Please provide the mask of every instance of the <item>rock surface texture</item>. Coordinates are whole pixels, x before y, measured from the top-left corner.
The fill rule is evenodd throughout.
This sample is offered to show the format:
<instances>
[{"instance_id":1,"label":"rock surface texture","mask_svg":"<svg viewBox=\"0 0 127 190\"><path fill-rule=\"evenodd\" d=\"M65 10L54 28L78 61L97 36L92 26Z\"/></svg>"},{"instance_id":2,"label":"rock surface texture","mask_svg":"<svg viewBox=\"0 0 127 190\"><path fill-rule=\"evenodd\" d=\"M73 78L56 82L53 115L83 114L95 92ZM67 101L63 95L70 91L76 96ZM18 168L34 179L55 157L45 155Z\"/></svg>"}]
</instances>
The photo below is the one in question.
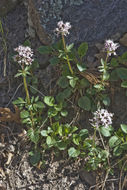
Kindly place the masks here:
<instances>
[{"instance_id":1,"label":"rock surface texture","mask_svg":"<svg viewBox=\"0 0 127 190\"><path fill-rule=\"evenodd\" d=\"M37 0L39 1L33 0L29 0L29 2L33 2L34 8L38 13L39 23L41 26L43 30L43 34L44 34L44 30L53 37L51 38L54 39L54 36L53 31L56 26L57 22L61 20L65 21L69 21L72 25L71 34L69 37L70 42L74 42L78 43L79 42L86 41L90 43L95 43L100 41L100 42L108 38L110 38L116 33L124 34L127 30L127 24L126 20L127 16L127 1L125 0L107 0L109 1L103 0L59 0ZM41 39L42 42L48 41L48 39L44 38L43 40ZM36 27L35 22L33 27L37 28ZM40 32L38 35L41 36ZM39 32L36 29L37 33Z\"/></svg>"},{"instance_id":2,"label":"rock surface texture","mask_svg":"<svg viewBox=\"0 0 127 190\"><path fill-rule=\"evenodd\" d=\"M14 8L15 8L15 7L20 0L0 0L0 17L4 16L10 11Z\"/></svg>"}]
</instances>

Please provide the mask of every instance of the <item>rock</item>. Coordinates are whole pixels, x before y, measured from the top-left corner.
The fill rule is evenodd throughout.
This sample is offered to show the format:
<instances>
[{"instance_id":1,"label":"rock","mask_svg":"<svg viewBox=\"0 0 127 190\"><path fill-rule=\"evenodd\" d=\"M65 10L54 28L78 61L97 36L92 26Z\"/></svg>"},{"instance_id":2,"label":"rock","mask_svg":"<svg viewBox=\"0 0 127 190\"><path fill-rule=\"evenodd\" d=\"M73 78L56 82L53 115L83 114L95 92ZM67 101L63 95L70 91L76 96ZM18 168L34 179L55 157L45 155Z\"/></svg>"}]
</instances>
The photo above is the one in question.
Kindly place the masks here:
<instances>
[{"instance_id":1,"label":"rock","mask_svg":"<svg viewBox=\"0 0 127 190\"><path fill-rule=\"evenodd\" d=\"M88 172L83 169L81 169L79 173L79 175L83 182L84 181L88 183L88 184L92 186L96 184L96 176L94 172Z\"/></svg>"},{"instance_id":2,"label":"rock","mask_svg":"<svg viewBox=\"0 0 127 190\"><path fill-rule=\"evenodd\" d=\"M118 41L120 37L121 36L119 32L117 32L117 33L111 36L111 39L115 41Z\"/></svg>"},{"instance_id":3,"label":"rock","mask_svg":"<svg viewBox=\"0 0 127 190\"><path fill-rule=\"evenodd\" d=\"M5 16L8 12L15 8L15 7L19 1L20 0L0 0L0 17L1 17Z\"/></svg>"},{"instance_id":4,"label":"rock","mask_svg":"<svg viewBox=\"0 0 127 190\"><path fill-rule=\"evenodd\" d=\"M125 33L121 39L119 41L123 46L127 46L127 33Z\"/></svg>"},{"instance_id":5,"label":"rock","mask_svg":"<svg viewBox=\"0 0 127 190\"><path fill-rule=\"evenodd\" d=\"M51 1L45 0L29 0L29 10L31 19L33 23L33 27L34 27L42 43L47 44L50 42L48 36L52 36L52 39L55 40L54 29L56 28L57 22L61 20L71 22L72 28L70 31L71 34L68 37L68 43L73 42L78 43L83 41L87 41L89 43L94 44L100 42L112 37L115 33L116 36L114 38L115 40L119 38L119 34L123 35L127 30L127 21L126 23L127 13L126 9L127 5L127 1L123 1L115 0L117 1L94 0L88 1L90 0L49 0Z\"/></svg>"},{"instance_id":6,"label":"rock","mask_svg":"<svg viewBox=\"0 0 127 190\"><path fill-rule=\"evenodd\" d=\"M104 46L104 44L100 43L96 43L95 45L100 52L103 48Z\"/></svg>"},{"instance_id":7,"label":"rock","mask_svg":"<svg viewBox=\"0 0 127 190\"><path fill-rule=\"evenodd\" d=\"M29 28L34 28L41 42L46 45L50 44L51 40L49 36L41 25L40 22L39 14L38 13L35 7L35 5L33 1L34 0L29 0L28 5L28 17L29 31L32 30ZM33 30L32 33L33 35Z\"/></svg>"}]
</instances>

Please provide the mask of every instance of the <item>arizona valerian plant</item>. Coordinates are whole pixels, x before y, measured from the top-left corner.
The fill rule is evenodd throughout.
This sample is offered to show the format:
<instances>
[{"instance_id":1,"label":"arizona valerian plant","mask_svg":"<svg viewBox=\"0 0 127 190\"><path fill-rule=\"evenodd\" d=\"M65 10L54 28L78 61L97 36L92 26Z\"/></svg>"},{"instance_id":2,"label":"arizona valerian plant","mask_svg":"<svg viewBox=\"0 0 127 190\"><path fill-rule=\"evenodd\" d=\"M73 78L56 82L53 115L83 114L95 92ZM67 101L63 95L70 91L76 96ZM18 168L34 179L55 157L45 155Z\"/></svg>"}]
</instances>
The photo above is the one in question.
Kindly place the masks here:
<instances>
[{"instance_id":1,"label":"arizona valerian plant","mask_svg":"<svg viewBox=\"0 0 127 190\"><path fill-rule=\"evenodd\" d=\"M118 43L114 43L113 40L106 40L105 42L103 51L105 52L106 58L101 60L101 61L96 74L87 67L85 56L87 55L88 45L85 41L77 47L73 44L68 45L65 40L66 37L69 33L71 26L69 22L59 21L54 33L61 38L61 40L48 46L42 46L37 50L42 54L49 54L50 56L49 63L58 66L60 76L56 82L57 89L56 89L54 94L50 94L42 97L37 96L33 96L30 90L32 86L30 84L35 84L35 77L32 68L34 62L32 49L27 46L20 46L14 50L18 53L14 56L14 60L19 64L20 68L15 77L22 77L24 86L25 94L26 97L24 99L20 97L12 103L16 104L20 109L21 122L27 126L27 134L30 140L34 143L34 147L30 154L30 160L33 165L36 165L42 161L42 155L48 150L53 150L54 156L56 152L67 153L68 157L76 159L80 157L84 162L85 167L88 171L93 170L104 170L108 173L111 172L114 167L112 163L112 159L117 158L119 163L125 159L125 150L127 150L127 125L122 123L119 129L112 128L112 121L114 114L108 112L107 108L110 104L110 100L109 95L111 86L113 81L121 80L121 87L127 88L127 69L120 64L126 64L127 60L127 53L125 53L121 56L117 56L116 55L116 51L119 46ZM77 117L73 118L74 116L69 115L71 109L80 114L81 110L90 111L93 113L93 118L89 120L92 130L91 132L78 124Z\"/></svg>"}]
</instances>

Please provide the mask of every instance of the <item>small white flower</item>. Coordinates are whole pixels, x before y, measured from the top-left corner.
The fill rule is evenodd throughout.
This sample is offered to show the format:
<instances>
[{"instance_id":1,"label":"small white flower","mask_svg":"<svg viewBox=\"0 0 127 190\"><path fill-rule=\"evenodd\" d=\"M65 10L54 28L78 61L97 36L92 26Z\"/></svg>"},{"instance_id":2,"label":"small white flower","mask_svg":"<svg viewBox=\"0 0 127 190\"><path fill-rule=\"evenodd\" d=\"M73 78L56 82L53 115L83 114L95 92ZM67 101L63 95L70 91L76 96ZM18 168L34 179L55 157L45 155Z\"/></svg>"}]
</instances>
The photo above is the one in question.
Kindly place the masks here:
<instances>
[{"instance_id":1,"label":"small white flower","mask_svg":"<svg viewBox=\"0 0 127 190\"><path fill-rule=\"evenodd\" d=\"M92 114L94 115L93 119L90 119L91 123L91 125L96 127L99 128L100 126L107 127L112 124L112 120L113 114L108 112L106 109L98 109L97 111Z\"/></svg>"},{"instance_id":2,"label":"small white flower","mask_svg":"<svg viewBox=\"0 0 127 190\"><path fill-rule=\"evenodd\" d=\"M116 55L115 49L116 50L119 46L119 44L118 43L114 43L113 40L109 40L111 39L107 40L106 40L104 45L104 49L108 54L110 57L112 54Z\"/></svg>"},{"instance_id":3,"label":"small white flower","mask_svg":"<svg viewBox=\"0 0 127 190\"><path fill-rule=\"evenodd\" d=\"M18 54L13 57L14 61L16 61L20 64L31 65L34 60L33 58L32 60L33 55L33 52L31 48L27 46L25 47L26 46L21 46L20 44L20 46L14 49Z\"/></svg>"},{"instance_id":4,"label":"small white flower","mask_svg":"<svg viewBox=\"0 0 127 190\"><path fill-rule=\"evenodd\" d=\"M63 21L59 21L57 24L58 27L55 29L55 33L56 31L57 35L62 34L66 36L68 33L69 35L69 31L68 31L71 27L70 23L69 22L63 23Z\"/></svg>"}]
</instances>

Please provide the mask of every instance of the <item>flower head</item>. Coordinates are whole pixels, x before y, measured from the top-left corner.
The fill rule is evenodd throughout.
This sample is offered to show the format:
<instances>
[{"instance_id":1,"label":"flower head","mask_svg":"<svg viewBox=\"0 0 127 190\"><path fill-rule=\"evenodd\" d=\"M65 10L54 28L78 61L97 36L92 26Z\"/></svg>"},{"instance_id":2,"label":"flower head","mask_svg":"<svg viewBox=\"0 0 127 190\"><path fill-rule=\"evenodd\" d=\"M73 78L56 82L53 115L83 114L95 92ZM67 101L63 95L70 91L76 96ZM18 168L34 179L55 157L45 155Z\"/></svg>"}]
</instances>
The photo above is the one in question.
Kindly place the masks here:
<instances>
[{"instance_id":1,"label":"flower head","mask_svg":"<svg viewBox=\"0 0 127 190\"><path fill-rule=\"evenodd\" d=\"M69 35L69 31L68 31L71 27L70 23L69 22L63 23L63 21L59 21L57 24L58 27L55 29L55 33L56 31L57 35L62 34L66 36L68 33Z\"/></svg>"},{"instance_id":2,"label":"flower head","mask_svg":"<svg viewBox=\"0 0 127 190\"><path fill-rule=\"evenodd\" d=\"M14 56L14 61L16 61L20 64L31 65L34 59L32 59L33 55L33 52L31 48L27 46L24 46L20 45L20 46L14 49L17 53L18 51L18 54Z\"/></svg>"},{"instance_id":3,"label":"flower head","mask_svg":"<svg viewBox=\"0 0 127 190\"><path fill-rule=\"evenodd\" d=\"M107 55L111 56L111 54L117 55L116 54L115 50L119 47L119 44L118 43L114 43L113 40L109 40L111 39L107 40L106 39L104 46L104 50L109 54Z\"/></svg>"},{"instance_id":4,"label":"flower head","mask_svg":"<svg viewBox=\"0 0 127 190\"><path fill-rule=\"evenodd\" d=\"M94 115L93 119L90 119L92 125L98 128L101 126L106 127L107 127L112 124L112 120L113 114L108 112L106 109L98 109L97 111L92 114Z\"/></svg>"}]
</instances>

